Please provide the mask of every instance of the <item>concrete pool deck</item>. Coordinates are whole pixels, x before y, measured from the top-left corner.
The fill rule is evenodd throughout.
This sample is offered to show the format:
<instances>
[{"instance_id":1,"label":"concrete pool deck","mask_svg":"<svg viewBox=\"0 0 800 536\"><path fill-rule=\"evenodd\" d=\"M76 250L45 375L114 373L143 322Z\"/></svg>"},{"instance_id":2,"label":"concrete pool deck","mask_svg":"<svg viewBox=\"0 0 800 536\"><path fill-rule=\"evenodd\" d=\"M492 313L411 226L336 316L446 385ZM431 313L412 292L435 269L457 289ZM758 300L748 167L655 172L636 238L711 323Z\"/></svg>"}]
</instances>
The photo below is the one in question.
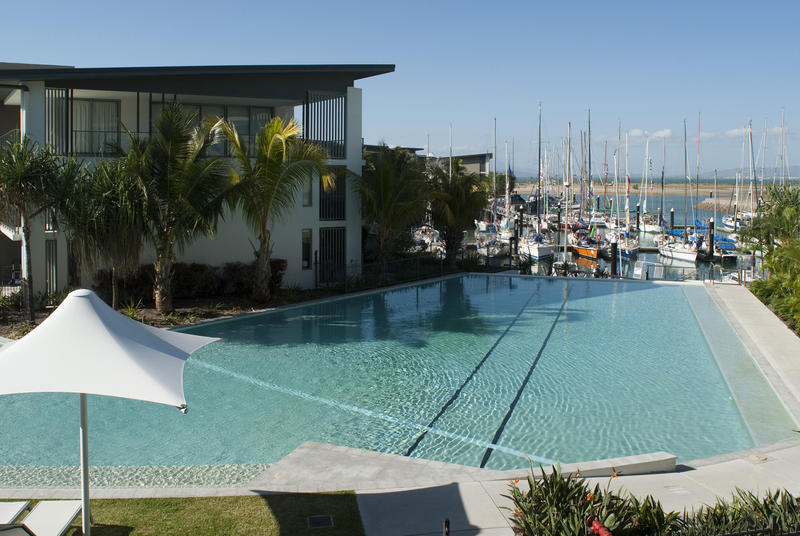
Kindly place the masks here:
<instances>
[{"instance_id":1,"label":"concrete pool deck","mask_svg":"<svg viewBox=\"0 0 800 536\"><path fill-rule=\"evenodd\" d=\"M516 475L524 479L528 471L493 471L315 443L305 443L243 487L195 488L92 488L92 498L207 496L286 492L312 493L337 489L354 489L367 535L439 535L445 517L450 518L452 535L513 535L507 520L507 485ZM668 509L683 510L714 502L717 497L730 497L737 487L760 493L768 489L785 489L795 495L800 495L800 440L800 435L778 443L682 464L670 471L668 454L660 453L621 460L564 465L565 470L579 469L590 482L617 489L623 488L637 495L653 494ZM706 288L741 339L795 421L800 421L800 339L746 289L737 285L706 284ZM0 489L1 498L78 498L80 490L71 488L48 488L32 489ZM646 474L629 474L636 464L653 462L654 466L639 466L640 470L659 471ZM609 474L609 462L614 464L620 477L600 476Z\"/></svg>"}]
</instances>

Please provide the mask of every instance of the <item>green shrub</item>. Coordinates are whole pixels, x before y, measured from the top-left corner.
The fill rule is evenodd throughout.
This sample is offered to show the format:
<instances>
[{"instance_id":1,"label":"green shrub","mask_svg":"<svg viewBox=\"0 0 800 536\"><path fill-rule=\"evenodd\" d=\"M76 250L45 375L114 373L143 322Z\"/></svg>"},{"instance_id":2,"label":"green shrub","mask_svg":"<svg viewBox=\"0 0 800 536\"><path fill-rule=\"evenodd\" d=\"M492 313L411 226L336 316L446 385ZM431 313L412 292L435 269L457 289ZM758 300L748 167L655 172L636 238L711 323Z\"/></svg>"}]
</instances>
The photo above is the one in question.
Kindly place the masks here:
<instances>
[{"instance_id":1,"label":"green shrub","mask_svg":"<svg viewBox=\"0 0 800 536\"><path fill-rule=\"evenodd\" d=\"M800 501L784 490L766 493L763 497L738 489L730 500L718 499L714 505L704 506L697 511L680 513L673 511L665 511L662 505L650 495L641 500L627 493L619 494L588 485L584 479L562 474L559 466L550 475L542 471L542 479L534 480L532 470L528 477L529 490L523 491L518 485L518 480L511 484L509 495L503 495L513 502L511 521L517 534L529 536L551 535L584 536L586 523L595 518L616 536L709 536L767 528L772 517L777 532L796 530L800 527Z\"/></svg>"},{"instance_id":2,"label":"green shrub","mask_svg":"<svg viewBox=\"0 0 800 536\"><path fill-rule=\"evenodd\" d=\"M269 283L269 291L272 296L276 295L280 289L284 275L288 265L288 262L284 259L270 259L270 263L271 275Z\"/></svg>"},{"instance_id":3,"label":"green shrub","mask_svg":"<svg viewBox=\"0 0 800 536\"><path fill-rule=\"evenodd\" d=\"M480 256L475 252L467 252L464 256L461 262L462 269L468 272L478 271L480 266Z\"/></svg>"},{"instance_id":4,"label":"green shrub","mask_svg":"<svg viewBox=\"0 0 800 536\"><path fill-rule=\"evenodd\" d=\"M65 288L65 289L49 293L45 292L40 292L35 295L35 306L36 310L41 311L51 308L57 307L73 289L69 288Z\"/></svg>"},{"instance_id":5,"label":"green shrub","mask_svg":"<svg viewBox=\"0 0 800 536\"><path fill-rule=\"evenodd\" d=\"M218 296L223 285L222 276L218 268L210 265L197 263L186 264L177 262L174 266L174 285L173 289L175 298L182 298L189 299L211 297Z\"/></svg>"},{"instance_id":6,"label":"green shrub","mask_svg":"<svg viewBox=\"0 0 800 536\"><path fill-rule=\"evenodd\" d=\"M527 275L531 274L531 271L533 266L533 262L529 258L523 257L518 257L516 263L519 270L519 273L523 275Z\"/></svg>"},{"instance_id":7,"label":"green shrub","mask_svg":"<svg viewBox=\"0 0 800 536\"><path fill-rule=\"evenodd\" d=\"M226 295L247 296L252 293L254 267L253 263L247 264L240 262L231 262L224 265L222 271L222 277L223 281L222 288L222 293Z\"/></svg>"},{"instance_id":8,"label":"green shrub","mask_svg":"<svg viewBox=\"0 0 800 536\"><path fill-rule=\"evenodd\" d=\"M119 292L118 303L126 303L132 301L136 302L141 301L144 303L153 303L153 297L154 268L152 264L140 265L138 270L132 275L124 278L120 278L118 282L118 288ZM95 282L94 289L108 304L111 300L111 270L107 269L101 269L96 272L94 278Z\"/></svg>"}]
</instances>

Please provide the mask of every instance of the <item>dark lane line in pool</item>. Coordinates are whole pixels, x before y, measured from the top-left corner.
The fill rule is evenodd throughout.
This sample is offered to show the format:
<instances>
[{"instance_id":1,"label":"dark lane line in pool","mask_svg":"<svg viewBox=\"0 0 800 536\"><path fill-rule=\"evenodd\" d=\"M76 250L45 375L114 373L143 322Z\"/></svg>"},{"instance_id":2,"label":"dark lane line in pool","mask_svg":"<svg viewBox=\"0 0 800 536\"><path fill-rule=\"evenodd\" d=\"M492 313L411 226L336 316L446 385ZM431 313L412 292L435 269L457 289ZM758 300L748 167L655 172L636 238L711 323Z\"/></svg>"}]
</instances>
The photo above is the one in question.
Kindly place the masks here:
<instances>
[{"instance_id":1,"label":"dark lane line in pool","mask_svg":"<svg viewBox=\"0 0 800 536\"><path fill-rule=\"evenodd\" d=\"M569 295L569 286L567 285L564 299L560 309L531 366L526 376L518 390L515 397L511 403L509 409L497 430L490 444L496 444L503 432L522 394L530 379L535 368L538 363L560 317L566 305ZM494 450L490 445L486 450L479 468L484 468Z\"/></svg>"},{"instance_id":2,"label":"dark lane line in pool","mask_svg":"<svg viewBox=\"0 0 800 536\"><path fill-rule=\"evenodd\" d=\"M436 422L444 413L451 404L456 400L467 383L472 379L501 341L506 335L517 321L528 306L530 302L539 289L539 285L537 285L535 290L531 294L523 306L512 321L488 351L461 385L430 422L427 427L432 427ZM404 455L410 456L420 443L427 433L425 429L417 438Z\"/></svg>"}]
</instances>

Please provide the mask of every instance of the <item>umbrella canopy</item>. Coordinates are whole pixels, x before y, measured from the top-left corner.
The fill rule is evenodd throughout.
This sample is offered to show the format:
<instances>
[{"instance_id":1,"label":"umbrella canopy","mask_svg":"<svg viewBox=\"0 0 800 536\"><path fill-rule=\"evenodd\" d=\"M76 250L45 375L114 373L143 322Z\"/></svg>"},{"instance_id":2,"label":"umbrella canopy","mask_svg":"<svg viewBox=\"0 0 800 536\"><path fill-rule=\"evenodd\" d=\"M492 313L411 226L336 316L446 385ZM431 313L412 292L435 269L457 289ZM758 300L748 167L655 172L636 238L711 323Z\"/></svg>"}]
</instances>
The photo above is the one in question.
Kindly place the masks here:
<instances>
[{"instance_id":1,"label":"umbrella canopy","mask_svg":"<svg viewBox=\"0 0 800 536\"><path fill-rule=\"evenodd\" d=\"M0 394L43 392L65 392L91 394L128 398L182 407L186 404L183 390L183 370L187 357L197 349L218 339L174 332L144 325L117 312L107 305L91 290L81 289L72 292L50 316L23 338L0 351Z\"/></svg>"},{"instance_id":2,"label":"umbrella canopy","mask_svg":"<svg viewBox=\"0 0 800 536\"><path fill-rule=\"evenodd\" d=\"M80 455L84 534L90 534L89 486L88 469L87 394L92 394L134 399L170 405L187 410L183 387L183 372L185 363L190 354L201 347L219 339L173 332L144 325L117 312L107 305L93 291L81 289L72 292L44 322L17 342L4 346L0 352L0 395L41 392L80 393Z\"/></svg>"}]
</instances>

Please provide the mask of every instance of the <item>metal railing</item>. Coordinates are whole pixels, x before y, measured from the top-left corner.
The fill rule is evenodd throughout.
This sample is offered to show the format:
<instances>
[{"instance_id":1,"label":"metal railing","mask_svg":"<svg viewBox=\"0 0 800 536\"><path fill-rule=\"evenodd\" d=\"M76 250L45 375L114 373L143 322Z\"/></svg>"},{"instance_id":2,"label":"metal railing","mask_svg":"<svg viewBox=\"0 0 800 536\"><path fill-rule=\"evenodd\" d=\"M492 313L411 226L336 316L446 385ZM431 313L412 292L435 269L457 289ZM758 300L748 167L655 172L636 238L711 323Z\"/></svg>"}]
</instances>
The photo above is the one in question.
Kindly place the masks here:
<instances>
[{"instance_id":1,"label":"metal railing","mask_svg":"<svg viewBox=\"0 0 800 536\"><path fill-rule=\"evenodd\" d=\"M22 291L22 281L21 277L20 266L11 264L13 265L8 265L0 266L0 296L5 297L9 297Z\"/></svg>"},{"instance_id":2,"label":"metal railing","mask_svg":"<svg viewBox=\"0 0 800 536\"><path fill-rule=\"evenodd\" d=\"M386 286L440 276L451 272L444 260L428 254L382 262L368 263L358 263L352 262L342 265L330 265L318 260L314 261L315 279L315 286L320 287L338 288L346 292L371 289Z\"/></svg>"}]
</instances>

